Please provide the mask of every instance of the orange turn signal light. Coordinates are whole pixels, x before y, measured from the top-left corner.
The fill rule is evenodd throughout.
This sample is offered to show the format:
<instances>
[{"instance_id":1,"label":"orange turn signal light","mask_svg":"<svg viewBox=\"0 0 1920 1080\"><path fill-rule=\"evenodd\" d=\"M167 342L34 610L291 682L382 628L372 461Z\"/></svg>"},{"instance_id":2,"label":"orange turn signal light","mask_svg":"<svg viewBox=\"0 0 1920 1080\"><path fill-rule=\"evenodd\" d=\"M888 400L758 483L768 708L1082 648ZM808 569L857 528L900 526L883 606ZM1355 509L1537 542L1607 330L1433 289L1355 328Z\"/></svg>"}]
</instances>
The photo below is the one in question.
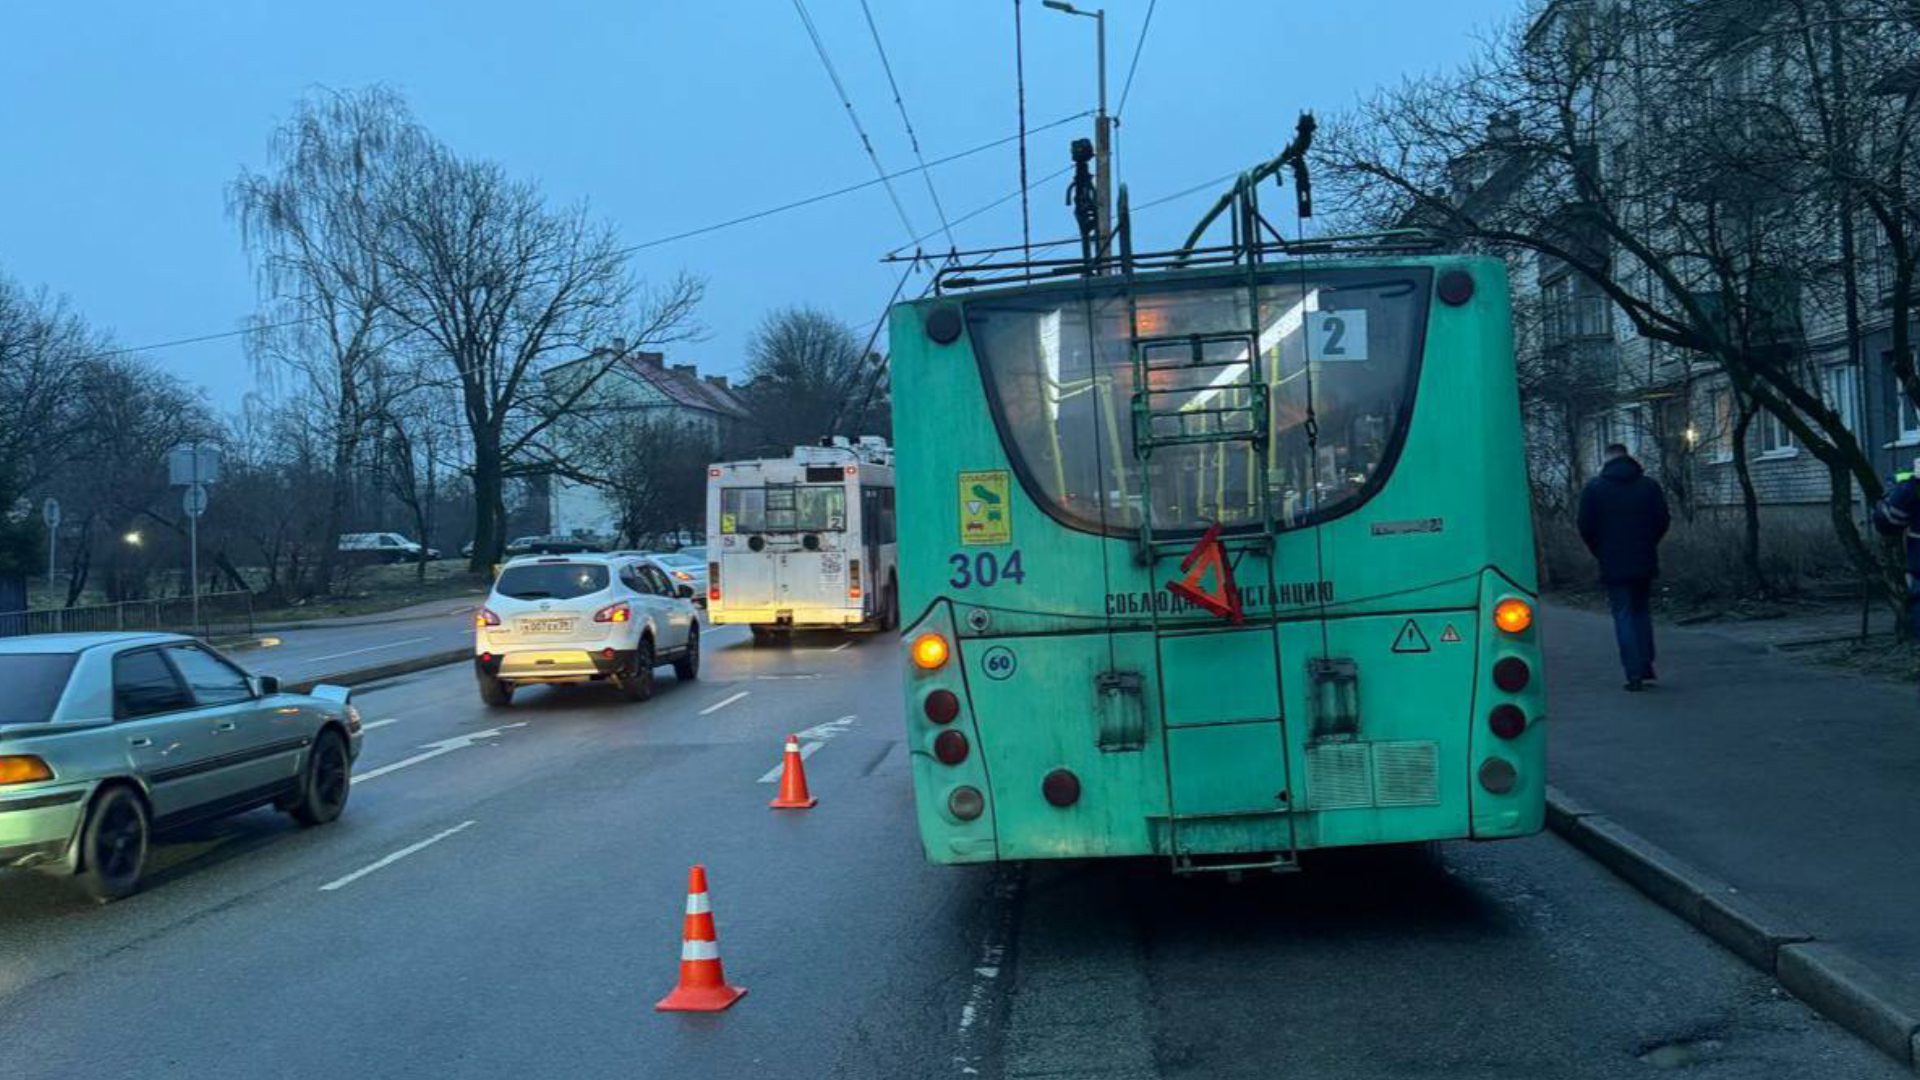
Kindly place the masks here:
<instances>
[{"instance_id":1,"label":"orange turn signal light","mask_svg":"<svg viewBox=\"0 0 1920 1080\"><path fill-rule=\"evenodd\" d=\"M22 784L54 779L52 771L41 758L31 755L0 755L0 785Z\"/></svg>"},{"instance_id":2,"label":"orange turn signal light","mask_svg":"<svg viewBox=\"0 0 1920 1080\"><path fill-rule=\"evenodd\" d=\"M949 645L945 638L938 633L928 632L915 639L911 650L913 659L916 665L925 670L933 670L945 665L949 656Z\"/></svg>"},{"instance_id":3,"label":"orange turn signal light","mask_svg":"<svg viewBox=\"0 0 1920 1080\"><path fill-rule=\"evenodd\" d=\"M1527 602L1518 598L1509 598L1498 601L1493 612L1493 619L1499 629L1506 632L1516 634L1526 631L1531 626L1533 619L1533 610Z\"/></svg>"}]
</instances>

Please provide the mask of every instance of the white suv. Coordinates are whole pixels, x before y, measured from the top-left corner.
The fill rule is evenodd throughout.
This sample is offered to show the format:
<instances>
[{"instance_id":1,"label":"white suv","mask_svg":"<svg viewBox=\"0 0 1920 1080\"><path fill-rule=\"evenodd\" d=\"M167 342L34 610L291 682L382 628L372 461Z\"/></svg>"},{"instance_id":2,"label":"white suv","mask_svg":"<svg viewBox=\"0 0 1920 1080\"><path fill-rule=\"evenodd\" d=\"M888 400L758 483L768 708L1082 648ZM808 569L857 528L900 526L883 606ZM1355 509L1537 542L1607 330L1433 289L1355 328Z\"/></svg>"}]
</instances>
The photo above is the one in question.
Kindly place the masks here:
<instances>
[{"instance_id":1,"label":"white suv","mask_svg":"<svg viewBox=\"0 0 1920 1080\"><path fill-rule=\"evenodd\" d=\"M679 679L696 679L700 661L698 621L686 587L675 587L659 569L641 560L592 554L517 557L503 567L483 608L476 618L475 663L481 697L488 705L507 706L518 685L608 681L633 701L651 696L655 666L671 662Z\"/></svg>"}]
</instances>

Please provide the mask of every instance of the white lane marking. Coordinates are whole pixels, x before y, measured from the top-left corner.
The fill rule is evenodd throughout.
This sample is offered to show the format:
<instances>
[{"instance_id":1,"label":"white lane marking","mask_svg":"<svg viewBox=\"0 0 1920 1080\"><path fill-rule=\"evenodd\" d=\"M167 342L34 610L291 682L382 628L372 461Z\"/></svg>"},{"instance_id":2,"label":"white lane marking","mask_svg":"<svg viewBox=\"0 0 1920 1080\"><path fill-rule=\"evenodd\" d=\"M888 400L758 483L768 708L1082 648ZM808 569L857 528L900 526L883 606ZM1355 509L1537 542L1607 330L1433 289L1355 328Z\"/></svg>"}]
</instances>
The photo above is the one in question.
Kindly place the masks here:
<instances>
[{"instance_id":1,"label":"white lane marking","mask_svg":"<svg viewBox=\"0 0 1920 1080\"><path fill-rule=\"evenodd\" d=\"M845 732L857 719L857 715L847 715L802 731L798 733L798 738L807 738L821 740L829 739Z\"/></svg>"},{"instance_id":2,"label":"white lane marking","mask_svg":"<svg viewBox=\"0 0 1920 1080\"><path fill-rule=\"evenodd\" d=\"M322 886L320 891L335 891L367 875L377 871L425 848L464 830L477 823L471 819L428 838L394 852L369 865Z\"/></svg>"},{"instance_id":3,"label":"white lane marking","mask_svg":"<svg viewBox=\"0 0 1920 1080\"><path fill-rule=\"evenodd\" d=\"M768 784L777 782L784 768L784 752L782 764L776 766L759 779L759 783ZM801 745L799 753L803 760L810 757L825 744L821 742L808 742Z\"/></svg>"},{"instance_id":4,"label":"white lane marking","mask_svg":"<svg viewBox=\"0 0 1920 1080\"><path fill-rule=\"evenodd\" d=\"M749 695L750 691L742 690L700 711L697 715L704 716L717 711Z\"/></svg>"},{"instance_id":5,"label":"white lane marking","mask_svg":"<svg viewBox=\"0 0 1920 1080\"><path fill-rule=\"evenodd\" d=\"M846 641L828 650L830 652L839 652L845 650L851 645L851 641Z\"/></svg>"},{"instance_id":6,"label":"white lane marking","mask_svg":"<svg viewBox=\"0 0 1920 1080\"><path fill-rule=\"evenodd\" d=\"M518 722L459 736L454 738L424 745L422 752L363 773L356 773L353 778L354 783L361 783L474 744L481 739L495 737L505 730L527 726L527 722Z\"/></svg>"},{"instance_id":7,"label":"white lane marking","mask_svg":"<svg viewBox=\"0 0 1920 1080\"><path fill-rule=\"evenodd\" d=\"M368 722L362 724L362 731L366 731L393 724L399 722L399 718L389 718Z\"/></svg>"},{"instance_id":8,"label":"white lane marking","mask_svg":"<svg viewBox=\"0 0 1920 1080\"><path fill-rule=\"evenodd\" d=\"M338 653L314 657L293 661L293 663L302 666L309 664L331 660L373 651L377 651L430 640L429 636L423 636L389 643L361 648Z\"/></svg>"}]
</instances>

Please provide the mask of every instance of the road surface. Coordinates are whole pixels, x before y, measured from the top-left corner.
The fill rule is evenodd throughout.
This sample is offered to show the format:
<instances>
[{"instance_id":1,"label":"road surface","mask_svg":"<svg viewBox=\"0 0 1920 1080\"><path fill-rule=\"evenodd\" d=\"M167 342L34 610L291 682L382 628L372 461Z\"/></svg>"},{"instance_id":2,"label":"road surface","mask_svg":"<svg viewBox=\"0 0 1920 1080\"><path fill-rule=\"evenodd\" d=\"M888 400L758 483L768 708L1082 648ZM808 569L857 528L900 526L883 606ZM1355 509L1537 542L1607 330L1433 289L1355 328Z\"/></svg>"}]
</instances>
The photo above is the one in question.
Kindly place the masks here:
<instances>
[{"instance_id":1,"label":"road surface","mask_svg":"<svg viewBox=\"0 0 1920 1080\"><path fill-rule=\"evenodd\" d=\"M468 1077L1422 1077L1646 1077L1673 1068L1695 1077L1883 1078L1908 1075L1553 838L1443 848L1437 862L1418 853L1319 859L1300 875L1172 880L1158 861L938 869L922 862L912 820L893 639L804 635L792 649L753 649L736 627L712 631L702 679L685 685L663 674L656 699L636 706L594 686L523 691L508 710L481 706L468 668L439 668L356 692L370 730L348 813L336 825L305 831L267 810L205 828L162 848L145 892L106 908L83 906L56 880L0 876L0 1033L8 1079L139 1076L256 1079L263 1076ZM675 980L687 867L707 865L725 969L749 994L723 1015L656 1014L651 1006ZM805 730L815 811L777 814L765 808L784 735Z\"/></svg>"}]
</instances>

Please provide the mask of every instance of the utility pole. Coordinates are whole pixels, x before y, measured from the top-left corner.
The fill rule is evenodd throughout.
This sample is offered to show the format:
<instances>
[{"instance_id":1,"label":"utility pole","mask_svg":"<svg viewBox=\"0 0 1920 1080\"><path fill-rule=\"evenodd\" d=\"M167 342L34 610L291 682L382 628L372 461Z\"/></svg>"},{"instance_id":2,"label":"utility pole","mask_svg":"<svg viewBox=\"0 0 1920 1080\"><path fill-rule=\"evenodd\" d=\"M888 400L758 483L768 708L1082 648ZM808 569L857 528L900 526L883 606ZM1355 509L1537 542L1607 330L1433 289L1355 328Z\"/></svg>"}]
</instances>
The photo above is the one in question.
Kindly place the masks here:
<instances>
[{"instance_id":1,"label":"utility pole","mask_svg":"<svg viewBox=\"0 0 1920 1080\"><path fill-rule=\"evenodd\" d=\"M1065 0L1043 0L1043 6L1069 14L1092 18L1096 21L1098 97L1095 124L1095 188L1097 216L1098 250L1104 254L1111 246L1112 224L1111 121L1107 108L1107 92L1104 8L1093 11L1079 10Z\"/></svg>"}]
</instances>

